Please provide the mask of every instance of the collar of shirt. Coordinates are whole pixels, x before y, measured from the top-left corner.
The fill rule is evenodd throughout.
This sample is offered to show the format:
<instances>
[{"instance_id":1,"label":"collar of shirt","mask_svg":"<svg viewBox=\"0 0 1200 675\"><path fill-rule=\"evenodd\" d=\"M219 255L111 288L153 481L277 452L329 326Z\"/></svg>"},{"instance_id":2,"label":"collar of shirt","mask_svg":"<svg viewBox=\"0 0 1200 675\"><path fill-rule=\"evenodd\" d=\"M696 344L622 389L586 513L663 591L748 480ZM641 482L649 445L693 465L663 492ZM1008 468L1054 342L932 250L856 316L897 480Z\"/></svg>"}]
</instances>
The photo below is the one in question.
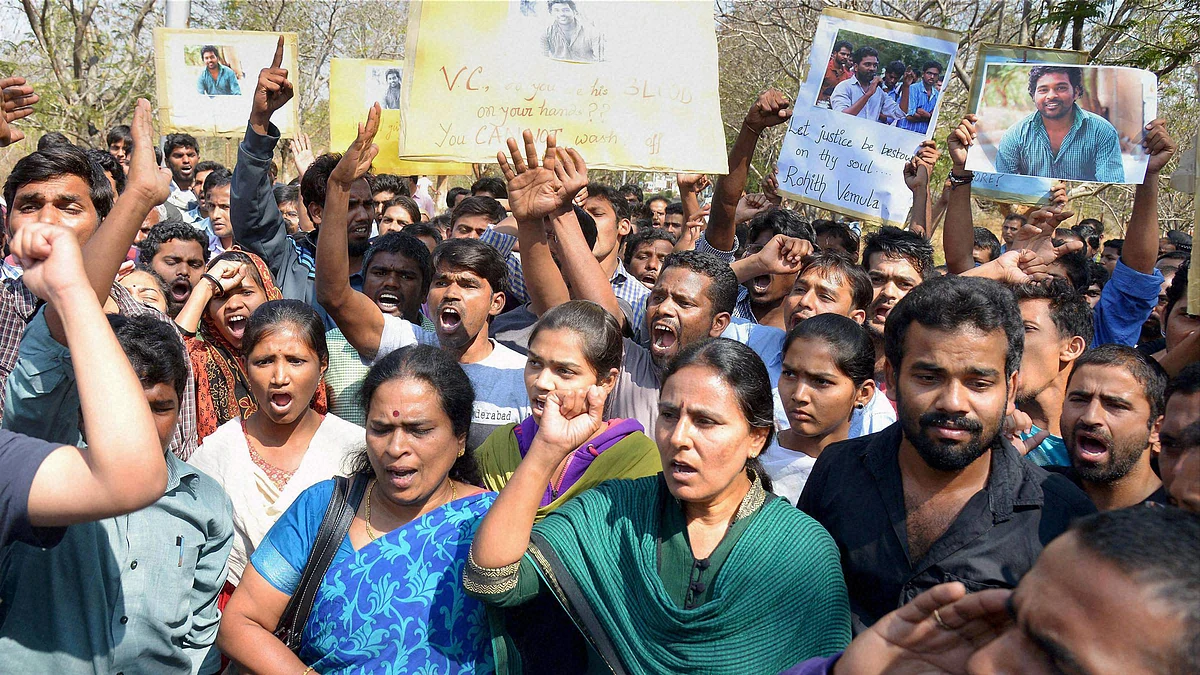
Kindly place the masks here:
<instances>
[{"instance_id":1,"label":"collar of shirt","mask_svg":"<svg viewBox=\"0 0 1200 675\"><path fill-rule=\"evenodd\" d=\"M187 490L192 491L194 482L198 476L198 472L190 465L178 458L172 452L164 452L167 468L167 484L164 494L169 494L177 490L186 483Z\"/></svg>"}]
</instances>

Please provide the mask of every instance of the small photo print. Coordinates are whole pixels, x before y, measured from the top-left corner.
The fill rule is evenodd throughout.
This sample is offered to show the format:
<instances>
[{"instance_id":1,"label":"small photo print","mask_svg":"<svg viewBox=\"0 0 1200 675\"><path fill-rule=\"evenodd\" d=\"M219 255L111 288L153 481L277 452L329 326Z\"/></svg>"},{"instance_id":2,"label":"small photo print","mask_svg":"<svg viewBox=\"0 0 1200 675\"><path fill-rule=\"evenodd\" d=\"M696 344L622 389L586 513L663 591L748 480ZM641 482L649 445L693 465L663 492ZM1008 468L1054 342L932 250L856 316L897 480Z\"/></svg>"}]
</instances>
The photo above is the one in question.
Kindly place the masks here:
<instances>
[{"instance_id":1,"label":"small photo print","mask_svg":"<svg viewBox=\"0 0 1200 675\"><path fill-rule=\"evenodd\" d=\"M606 61L607 32L594 21L596 12L607 11L624 11L623 4L598 0L516 0L521 21L536 24L540 54L553 60L580 63L594 63Z\"/></svg>"},{"instance_id":2,"label":"small photo print","mask_svg":"<svg viewBox=\"0 0 1200 675\"><path fill-rule=\"evenodd\" d=\"M242 95L241 84L245 77L245 73L237 53L236 46L206 44L202 45L185 45L184 50L184 63L190 68L196 68L196 88L198 93L209 96L238 96Z\"/></svg>"},{"instance_id":3,"label":"small photo print","mask_svg":"<svg viewBox=\"0 0 1200 675\"><path fill-rule=\"evenodd\" d=\"M986 172L1103 183L1136 183L1143 179L1148 158L1140 143L1148 120L1146 93L1156 91L1153 74L1136 69L1107 66L1009 63L987 65L977 111L978 142L971 147L967 168Z\"/></svg>"},{"instance_id":4,"label":"small photo print","mask_svg":"<svg viewBox=\"0 0 1200 675\"><path fill-rule=\"evenodd\" d=\"M376 102L380 103L381 108L385 110L399 110L401 105L402 65L394 66L372 66L365 68L365 75L366 81L364 90L366 98L364 107L368 108Z\"/></svg>"},{"instance_id":5,"label":"small photo print","mask_svg":"<svg viewBox=\"0 0 1200 675\"><path fill-rule=\"evenodd\" d=\"M839 29L824 70L814 106L848 114L878 123L912 131L924 135L929 131L942 92L948 81L951 54L846 30Z\"/></svg>"}]
</instances>

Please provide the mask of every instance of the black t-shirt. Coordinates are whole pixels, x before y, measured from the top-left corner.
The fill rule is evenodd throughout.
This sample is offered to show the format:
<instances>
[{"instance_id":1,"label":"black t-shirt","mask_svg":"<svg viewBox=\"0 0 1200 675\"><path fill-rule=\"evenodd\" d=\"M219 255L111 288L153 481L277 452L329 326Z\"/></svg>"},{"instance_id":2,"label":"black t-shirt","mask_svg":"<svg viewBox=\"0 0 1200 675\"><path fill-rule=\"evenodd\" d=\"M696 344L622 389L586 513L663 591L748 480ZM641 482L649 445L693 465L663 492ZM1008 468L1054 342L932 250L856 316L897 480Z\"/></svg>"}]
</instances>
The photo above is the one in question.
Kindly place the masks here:
<instances>
[{"instance_id":1,"label":"black t-shirt","mask_svg":"<svg viewBox=\"0 0 1200 675\"><path fill-rule=\"evenodd\" d=\"M0 429L0 547L6 546L14 540L41 547L48 547L57 544L66 528L35 528L29 523L28 503L32 482L41 464L59 445L23 435L4 429Z\"/></svg>"},{"instance_id":2,"label":"black t-shirt","mask_svg":"<svg viewBox=\"0 0 1200 675\"><path fill-rule=\"evenodd\" d=\"M1158 488L1141 502L1141 504L1151 503L1165 505L1170 505L1170 498L1165 486L1160 484ZM1074 484L1082 490L1085 489L1078 476L1072 467L1047 466L1046 469L1051 472L1060 474L1067 478Z\"/></svg>"}]
</instances>

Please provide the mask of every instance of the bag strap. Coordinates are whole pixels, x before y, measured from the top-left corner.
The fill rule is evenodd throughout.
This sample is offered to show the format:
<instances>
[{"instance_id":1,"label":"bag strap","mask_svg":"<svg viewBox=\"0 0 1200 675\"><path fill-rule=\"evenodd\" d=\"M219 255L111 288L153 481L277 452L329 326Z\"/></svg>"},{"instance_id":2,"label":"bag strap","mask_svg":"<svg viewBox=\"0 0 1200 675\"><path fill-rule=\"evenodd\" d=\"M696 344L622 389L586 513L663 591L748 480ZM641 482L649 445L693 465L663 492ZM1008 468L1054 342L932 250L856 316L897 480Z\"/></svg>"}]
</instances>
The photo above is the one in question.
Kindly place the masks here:
<instances>
[{"instance_id":1,"label":"bag strap","mask_svg":"<svg viewBox=\"0 0 1200 675\"><path fill-rule=\"evenodd\" d=\"M299 583L280 618L275 634L292 652L296 653L300 650L302 633L319 588L348 530L364 494L368 483L367 476L356 476L352 484L349 478L336 475L334 490L318 531Z\"/></svg>"}]
</instances>

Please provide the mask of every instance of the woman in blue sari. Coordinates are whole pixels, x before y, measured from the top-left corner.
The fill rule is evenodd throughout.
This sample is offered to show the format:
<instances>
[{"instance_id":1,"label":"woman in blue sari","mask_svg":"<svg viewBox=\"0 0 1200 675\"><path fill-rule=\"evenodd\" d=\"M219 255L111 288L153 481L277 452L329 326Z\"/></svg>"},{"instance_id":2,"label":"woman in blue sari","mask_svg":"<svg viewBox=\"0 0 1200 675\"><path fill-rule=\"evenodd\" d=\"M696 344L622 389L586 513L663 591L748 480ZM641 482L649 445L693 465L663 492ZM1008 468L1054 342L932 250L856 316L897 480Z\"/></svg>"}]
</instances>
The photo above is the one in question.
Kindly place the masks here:
<instances>
[{"instance_id":1,"label":"woman in blue sari","mask_svg":"<svg viewBox=\"0 0 1200 675\"><path fill-rule=\"evenodd\" d=\"M482 605L465 594L460 581L474 533L496 495L474 486L480 479L474 458L465 446L475 392L460 366L442 350L421 345L395 351L373 365L361 389L367 411L366 448L355 463L352 480L367 481L366 493L322 583L302 634L302 645L297 657L273 634L290 597L296 589L333 492L334 481L321 482L304 492L265 536L225 611L217 642L222 651L249 673L429 673L452 674L493 672L488 623Z\"/></svg>"}]
</instances>

